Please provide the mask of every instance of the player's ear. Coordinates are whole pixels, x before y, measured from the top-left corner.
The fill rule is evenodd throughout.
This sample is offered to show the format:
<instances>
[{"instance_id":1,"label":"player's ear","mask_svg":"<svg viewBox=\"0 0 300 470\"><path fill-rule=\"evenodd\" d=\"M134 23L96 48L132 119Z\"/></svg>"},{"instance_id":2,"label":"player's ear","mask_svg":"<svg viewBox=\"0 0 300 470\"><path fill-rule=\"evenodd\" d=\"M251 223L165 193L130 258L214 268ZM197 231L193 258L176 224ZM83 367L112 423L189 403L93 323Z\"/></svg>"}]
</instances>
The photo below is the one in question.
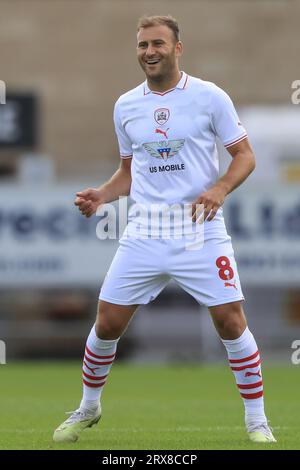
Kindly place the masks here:
<instances>
[{"instance_id":1,"label":"player's ear","mask_svg":"<svg viewBox=\"0 0 300 470\"><path fill-rule=\"evenodd\" d=\"M176 56L179 57L183 54L183 43L180 41L179 40L176 44L175 48Z\"/></svg>"}]
</instances>

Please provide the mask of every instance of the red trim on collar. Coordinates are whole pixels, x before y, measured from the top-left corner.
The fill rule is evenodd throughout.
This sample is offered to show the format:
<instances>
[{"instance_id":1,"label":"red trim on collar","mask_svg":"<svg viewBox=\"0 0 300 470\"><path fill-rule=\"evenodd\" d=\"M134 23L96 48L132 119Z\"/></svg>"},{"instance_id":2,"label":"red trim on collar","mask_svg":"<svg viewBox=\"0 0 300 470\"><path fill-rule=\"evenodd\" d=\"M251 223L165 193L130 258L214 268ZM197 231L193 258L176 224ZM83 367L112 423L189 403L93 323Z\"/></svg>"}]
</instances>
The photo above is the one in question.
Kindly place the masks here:
<instances>
[{"instance_id":1,"label":"red trim on collar","mask_svg":"<svg viewBox=\"0 0 300 470\"><path fill-rule=\"evenodd\" d=\"M146 93L145 83L143 87L144 89L144 96L150 94L150 93L155 94L161 96L163 96L173 91L178 88L182 90L185 89L187 84L188 78L189 77L187 73L186 76L186 78L183 87L178 87L178 85L175 87L171 89L161 93L162 92L158 92L150 90Z\"/></svg>"}]
</instances>

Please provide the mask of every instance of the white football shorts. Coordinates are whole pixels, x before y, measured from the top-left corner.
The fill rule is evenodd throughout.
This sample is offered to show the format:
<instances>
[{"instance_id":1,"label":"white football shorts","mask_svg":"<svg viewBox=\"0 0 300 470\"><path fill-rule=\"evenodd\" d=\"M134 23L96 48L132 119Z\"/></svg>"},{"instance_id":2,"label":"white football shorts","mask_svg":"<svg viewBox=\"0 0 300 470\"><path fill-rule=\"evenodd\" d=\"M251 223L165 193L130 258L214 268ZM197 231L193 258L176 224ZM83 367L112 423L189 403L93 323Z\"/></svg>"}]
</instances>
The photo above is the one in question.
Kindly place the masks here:
<instances>
[{"instance_id":1,"label":"white football shorts","mask_svg":"<svg viewBox=\"0 0 300 470\"><path fill-rule=\"evenodd\" d=\"M230 237L227 233L224 224L224 230L219 231L211 230L205 231L205 240L202 248L192 251L186 249L186 239L147 239L121 238L120 244L106 276L99 295L99 299L112 303L122 305L147 304L156 298L172 278L181 287L195 298L199 304L209 307L236 301L244 300Z\"/></svg>"}]
</instances>

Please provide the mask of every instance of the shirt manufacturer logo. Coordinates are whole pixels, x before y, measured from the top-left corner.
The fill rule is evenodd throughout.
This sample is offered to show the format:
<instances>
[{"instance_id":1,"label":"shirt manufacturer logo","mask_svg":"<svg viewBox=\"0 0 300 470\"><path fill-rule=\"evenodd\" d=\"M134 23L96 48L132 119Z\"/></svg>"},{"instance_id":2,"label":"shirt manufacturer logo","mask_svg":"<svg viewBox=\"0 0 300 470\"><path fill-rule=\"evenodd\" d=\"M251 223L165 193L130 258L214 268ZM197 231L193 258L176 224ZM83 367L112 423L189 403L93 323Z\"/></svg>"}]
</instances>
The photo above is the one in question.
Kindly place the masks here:
<instances>
[{"instance_id":1,"label":"shirt manufacturer logo","mask_svg":"<svg viewBox=\"0 0 300 470\"><path fill-rule=\"evenodd\" d=\"M157 133L161 134L167 139L168 139L167 132L169 129L170 128L166 129L166 131L159 129L155 129L155 133Z\"/></svg>"}]
</instances>

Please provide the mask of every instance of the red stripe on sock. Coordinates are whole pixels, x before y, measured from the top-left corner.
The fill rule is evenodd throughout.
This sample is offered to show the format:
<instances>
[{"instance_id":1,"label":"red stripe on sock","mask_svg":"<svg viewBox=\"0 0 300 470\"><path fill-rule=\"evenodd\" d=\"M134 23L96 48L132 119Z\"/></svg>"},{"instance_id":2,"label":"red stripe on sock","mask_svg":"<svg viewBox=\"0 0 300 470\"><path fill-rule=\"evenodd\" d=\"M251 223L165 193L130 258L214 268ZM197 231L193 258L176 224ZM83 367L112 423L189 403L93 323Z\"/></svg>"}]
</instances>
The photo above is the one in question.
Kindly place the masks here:
<instances>
[{"instance_id":1,"label":"red stripe on sock","mask_svg":"<svg viewBox=\"0 0 300 470\"><path fill-rule=\"evenodd\" d=\"M237 384L238 388L242 390L251 389L253 389L259 387L263 385L263 382L261 381L258 382L250 384Z\"/></svg>"},{"instance_id":2,"label":"red stripe on sock","mask_svg":"<svg viewBox=\"0 0 300 470\"><path fill-rule=\"evenodd\" d=\"M245 394L241 393L241 397L247 399L255 399L259 398L263 396L263 391L258 392L253 394Z\"/></svg>"},{"instance_id":3,"label":"red stripe on sock","mask_svg":"<svg viewBox=\"0 0 300 470\"><path fill-rule=\"evenodd\" d=\"M84 385L85 385L91 388L101 388L105 383L105 381L101 383L98 384L90 383L84 380L84 377L83 380Z\"/></svg>"},{"instance_id":4,"label":"red stripe on sock","mask_svg":"<svg viewBox=\"0 0 300 470\"><path fill-rule=\"evenodd\" d=\"M257 352L250 356L240 359L231 359L228 361L232 364L234 364L246 362L251 360L255 358L259 355L259 351L257 349Z\"/></svg>"},{"instance_id":5,"label":"red stripe on sock","mask_svg":"<svg viewBox=\"0 0 300 470\"><path fill-rule=\"evenodd\" d=\"M84 357L86 361L94 365L108 365L113 363L115 361L111 360L113 361L104 362L100 362L92 360L85 355Z\"/></svg>"},{"instance_id":6,"label":"red stripe on sock","mask_svg":"<svg viewBox=\"0 0 300 470\"><path fill-rule=\"evenodd\" d=\"M115 357L115 354L110 355L106 356L99 356L91 352L87 346L86 347L86 352L92 357L98 359L110 359Z\"/></svg>"},{"instance_id":7,"label":"red stripe on sock","mask_svg":"<svg viewBox=\"0 0 300 470\"><path fill-rule=\"evenodd\" d=\"M259 358L259 362L258 360L257 362L252 364L239 367L231 367L232 371L238 371L245 370L249 368L253 368L257 367L261 364L261 360Z\"/></svg>"},{"instance_id":8,"label":"red stripe on sock","mask_svg":"<svg viewBox=\"0 0 300 470\"><path fill-rule=\"evenodd\" d=\"M107 379L105 378L109 375L108 374L103 376L91 376L87 374L83 369L82 371L85 377L91 380L94 380L92 381Z\"/></svg>"}]
</instances>

